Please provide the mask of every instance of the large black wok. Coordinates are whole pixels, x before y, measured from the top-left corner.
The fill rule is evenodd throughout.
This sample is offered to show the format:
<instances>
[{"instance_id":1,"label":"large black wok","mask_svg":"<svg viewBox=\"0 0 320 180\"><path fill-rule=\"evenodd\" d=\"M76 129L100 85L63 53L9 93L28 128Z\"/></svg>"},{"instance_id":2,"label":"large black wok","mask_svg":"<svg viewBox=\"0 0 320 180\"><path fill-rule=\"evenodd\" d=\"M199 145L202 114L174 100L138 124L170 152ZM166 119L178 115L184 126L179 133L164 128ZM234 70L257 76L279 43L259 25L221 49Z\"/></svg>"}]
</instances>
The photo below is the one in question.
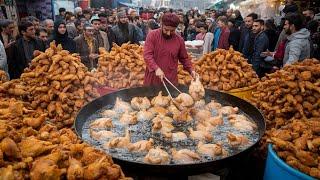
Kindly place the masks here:
<instances>
[{"instance_id":1,"label":"large black wok","mask_svg":"<svg viewBox=\"0 0 320 180\"><path fill-rule=\"evenodd\" d=\"M209 102L213 99L224 105L229 105L237 107L251 118L258 125L259 139L257 142L243 151L223 159L202 163L182 165L184 164L172 165L156 165L146 164L139 162L125 161L117 158L113 158L116 163L120 165L125 172L133 172L137 174L141 173L145 175L148 174L154 176L168 176L191 175L220 170L224 168L228 168L236 163L238 164L247 157L248 153L251 152L258 143L265 131L265 123L264 118L260 111L252 105L244 100L226 93L210 90L206 90L205 101ZM121 97L125 101L130 101L133 97L142 96L153 97L157 95L159 91L166 92L164 88L156 87L140 87L138 88L126 89L103 96L89 103L81 109L75 120L75 130L79 137L82 138L82 134L83 126L90 116L107 105L114 105L116 97ZM182 91L187 92L187 87L179 87ZM173 96L176 97L177 95L175 90L171 89Z\"/></svg>"}]
</instances>

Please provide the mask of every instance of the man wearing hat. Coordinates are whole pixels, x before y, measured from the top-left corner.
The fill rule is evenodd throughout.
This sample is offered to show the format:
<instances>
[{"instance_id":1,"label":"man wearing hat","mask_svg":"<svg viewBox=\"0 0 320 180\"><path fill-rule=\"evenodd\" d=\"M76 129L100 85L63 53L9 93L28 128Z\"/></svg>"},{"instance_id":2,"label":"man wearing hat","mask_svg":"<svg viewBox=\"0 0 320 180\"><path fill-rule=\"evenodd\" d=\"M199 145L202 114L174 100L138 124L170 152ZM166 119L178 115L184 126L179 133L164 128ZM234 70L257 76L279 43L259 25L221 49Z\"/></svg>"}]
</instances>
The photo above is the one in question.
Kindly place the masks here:
<instances>
[{"instance_id":1,"label":"man wearing hat","mask_svg":"<svg viewBox=\"0 0 320 180\"><path fill-rule=\"evenodd\" d=\"M91 70L97 67L98 51L99 46L97 41L94 37L94 28L91 24L87 23L85 23L84 26L84 30L83 34L82 34L74 39L74 40L76 43L76 48L81 57L81 62L90 70Z\"/></svg>"},{"instance_id":2,"label":"man wearing hat","mask_svg":"<svg viewBox=\"0 0 320 180\"><path fill-rule=\"evenodd\" d=\"M133 24L130 24L126 14L124 11L122 11L117 14L118 22L118 24L111 29L110 34L110 40L111 44L114 43L115 43L120 46L125 43L130 42L135 44L139 44L139 36L138 32L136 28Z\"/></svg>"},{"instance_id":3,"label":"man wearing hat","mask_svg":"<svg viewBox=\"0 0 320 180\"><path fill-rule=\"evenodd\" d=\"M108 51L110 48L110 46L107 33L100 30L101 28L101 22L100 18L96 15L91 18L91 23L94 29L94 35L93 35L96 40L97 40L99 47L103 47Z\"/></svg>"},{"instance_id":4,"label":"man wearing hat","mask_svg":"<svg viewBox=\"0 0 320 180\"><path fill-rule=\"evenodd\" d=\"M163 15L161 23L161 28L156 30L151 31L147 36L144 48L144 58L147 66L145 74L144 85L147 86L158 86L162 85L163 78L165 77L175 84L178 84L178 80L177 76L178 70L178 61L180 61L184 68L186 70L194 77L197 75L193 69L191 61L188 56L187 52L183 38L176 33L176 29L180 21L178 16L171 13L167 13Z\"/></svg>"}]
</instances>

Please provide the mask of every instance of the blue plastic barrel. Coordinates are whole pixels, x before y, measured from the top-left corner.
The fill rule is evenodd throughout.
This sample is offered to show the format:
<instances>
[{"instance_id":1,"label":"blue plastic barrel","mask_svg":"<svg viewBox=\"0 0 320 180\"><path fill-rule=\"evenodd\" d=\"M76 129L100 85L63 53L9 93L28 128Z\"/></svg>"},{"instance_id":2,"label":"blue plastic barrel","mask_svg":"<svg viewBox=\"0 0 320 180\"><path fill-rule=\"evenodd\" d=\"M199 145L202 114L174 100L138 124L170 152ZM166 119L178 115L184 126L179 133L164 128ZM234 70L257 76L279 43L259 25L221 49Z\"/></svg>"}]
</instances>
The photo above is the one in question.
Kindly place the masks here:
<instances>
[{"instance_id":1,"label":"blue plastic barrel","mask_svg":"<svg viewBox=\"0 0 320 180\"><path fill-rule=\"evenodd\" d=\"M272 144L268 144L268 153L265 170L264 175L264 180L313 180L315 179L310 176L305 174L291 167L287 164L281 159L278 156L272 147Z\"/></svg>"}]
</instances>

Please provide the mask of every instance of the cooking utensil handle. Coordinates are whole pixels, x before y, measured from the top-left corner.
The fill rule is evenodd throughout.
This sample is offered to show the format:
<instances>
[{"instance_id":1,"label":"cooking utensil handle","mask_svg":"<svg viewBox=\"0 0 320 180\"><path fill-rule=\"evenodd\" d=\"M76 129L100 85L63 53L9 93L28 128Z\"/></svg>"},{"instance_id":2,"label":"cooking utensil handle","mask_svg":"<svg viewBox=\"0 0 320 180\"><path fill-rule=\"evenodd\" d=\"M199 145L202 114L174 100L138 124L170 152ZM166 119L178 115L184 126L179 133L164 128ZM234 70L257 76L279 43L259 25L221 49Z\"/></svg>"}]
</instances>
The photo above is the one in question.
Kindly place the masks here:
<instances>
[{"instance_id":1,"label":"cooking utensil handle","mask_svg":"<svg viewBox=\"0 0 320 180\"><path fill-rule=\"evenodd\" d=\"M164 79L173 87L181 94L182 92L169 80L164 76Z\"/></svg>"},{"instance_id":2,"label":"cooking utensil handle","mask_svg":"<svg viewBox=\"0 0 320 180\"><path fill-rule=\"evenodd\" d=\"M173 101L173 97L172 97L170 92L167 87L165 82L162 80L162 82L168 94L172 101Z\"/></svg>"}]
</instances>

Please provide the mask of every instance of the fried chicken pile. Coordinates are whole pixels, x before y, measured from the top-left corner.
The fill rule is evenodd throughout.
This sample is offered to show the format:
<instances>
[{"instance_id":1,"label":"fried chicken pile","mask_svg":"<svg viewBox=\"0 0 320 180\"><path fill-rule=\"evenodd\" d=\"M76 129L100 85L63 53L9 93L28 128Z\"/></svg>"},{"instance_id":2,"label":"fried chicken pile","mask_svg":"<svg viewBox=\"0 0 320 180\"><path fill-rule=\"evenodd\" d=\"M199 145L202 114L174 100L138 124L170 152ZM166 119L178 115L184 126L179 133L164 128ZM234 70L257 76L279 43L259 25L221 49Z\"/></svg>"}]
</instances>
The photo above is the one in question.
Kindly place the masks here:
<instances>
[{"instance_id":1,"label":"fried chicken pile","mask_svg":"<svg viewBox=\"0 0 320 180\"><path fill-rule=\"evenodd\" d=\"M0 84L8 81L9 80L6 72L2 70L0 70Z\"/></svg>"},{"instance_id":2,"label":"fried chicken pile","mask_svg":"<svg viewBox=\"0 0 320 180\"><path fill-rule=\"evenodd\" d=\"M238 52L231 48L228 50L219 49L203 56L198 61L194 61L194 66L196 71L200 76L203 84L205 88L216 90L220 90L227 91L234 89L252 86L257 84L259 81L258 77L252 68L252 67L242 55ZM184 84L184 79L188 80L186 72L179 74L179 83Z\"/></svg>"},{"instance_id":3,"label":"fried chicken pile","mask_svg":"<svg viewBox=\"0 0 320 180\"><path fill-rule=\"evenodd\" d=\"M142 86L143 84L145 68L145 63L143 57L143 47L138 45L126 43L120 47L114 43L110 52L108 52L104 49L99 49L100 53L99 63L97 71L95 75L98 79L103 81L103 85L110 87L119 89L129 87L135 87Z\"/></svg>"},{"instance_id":4,"label":"fried chicken pile","mask_svg":"<svg viewBox=\"0 0 320 180\"><path fill-rule=\"evenodd\" d=\"M290 121L290 122L278 129L272 128L268 133L269 139L268 141L273 143L273 149L277 152L278 156L282 159L289 165L307 174L316 178L320 178L320 149L319 151L320 143L320 123L318 119L298 119L300 120L294 119Z\"/></svg>"},{"instance_id":5,"label":"fried chicken pile","mask_svg":"<svg viewBox=\"0 0 320 180\"><path fill-rule=\"evenodd\" d=\"M252 101L257 107L263 111L267 122L267 129L270 129L274 127L280 127L286 123L284 122L293 118L299 119L302 118L320 118L320 64L318 60L312 59L307 59L301 62L286 66L282 69L272 74L268 74L259 84L257 88L253 93Z\"/></svg>"},{"instance_id":6,"label":"fried chicken pile","mask_svg":"<svg viewBox=\"0 0 320 180\"><path fill-rule=\"evenodd\" d=\"M99 80L93 77L93 76L81 62L80 57L76 54L71 54L67 51L62 49L61 45L55 46L55 44L51 43L49 48L44 52L37 52L35 57L31 62L29 67L24 70L20 79L6 82L0 85L0 90L1 96L12 97L23 100L25 102L30 102L33 109L47 114L47 117L60 128L62 127L71 126L78 111L83 105L99 96L99 94L94 87L99 84ZM32 123L31 120L26 120L27 123ZM37 120L40 121L45 117L42 117Z\"/></svg>"}]
</instances>

